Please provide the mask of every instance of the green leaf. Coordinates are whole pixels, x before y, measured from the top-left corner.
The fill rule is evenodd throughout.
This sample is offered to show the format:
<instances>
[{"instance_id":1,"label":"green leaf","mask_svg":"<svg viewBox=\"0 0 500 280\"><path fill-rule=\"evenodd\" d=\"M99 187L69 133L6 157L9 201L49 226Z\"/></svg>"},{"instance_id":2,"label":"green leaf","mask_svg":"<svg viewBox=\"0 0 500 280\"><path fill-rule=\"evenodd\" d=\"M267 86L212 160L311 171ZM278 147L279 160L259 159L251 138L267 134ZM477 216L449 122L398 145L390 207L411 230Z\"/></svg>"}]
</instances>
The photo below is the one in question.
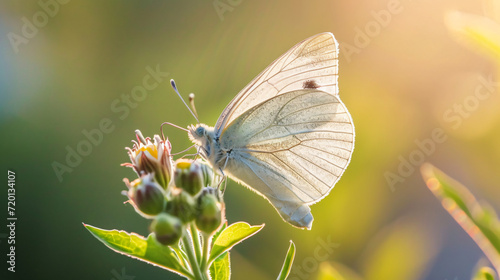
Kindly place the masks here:
<instances>
[{"instance_id":1,"label":"green leaf","mask_svg":"<svg viewBox=\"0 0 500 280\"><path fill-rule=\"evenodd\" d=\"M177 256L171 248L157 243L152 233L149 235L147 239L135 233L128 233L124 231L112 230L105 230L85 224L84 225L92 234L95 237L111 249L117 252L146 262L158 266L186 277L192 277L192 274L181 265Z\"/></svg>"},{"instance_id":2,"label":"green leaf","mask_svg":"<svg viewBox=\"0 0 500 280\"><path fill-rule=\"evenodd\" d=\"M212 238L212 240L216 240L221 233L228 227L228 224L227 219L222 225L217 232L215 232Z\"/></svg>"},{"instance_id":3,"label":"green leaf","mask_svg":"<svg viewBox=\"0 0 500 280\"><path fill-rule=\"evenodd\" d=\"M294 241L290 241L290 245L284 262L281 270L279 275L277 279L280 280L286 280L288 276L290 273L294 258L295 254L295 246L293 242Z\"/></svg>"},{"instance_id":4,"label":"green leaf","mask_svg":"<svg viewBox=\"0 0 500 280\"><path fill-rule=\"evenodd\" d=\"M422 175L428 187L437 198L441 201L442 205L455 220L469 235L479 246L498 272L500 271L500 223L494 210L487 203L479 203L473 195L465 186L454 180L432 165L425 162L421 168Z\"/></svg>"},{"instance_id":5,"label":"green leaf","mask_svg":"<svg viewBox=\"0 0 500 280\"><path fill-rule=\"evenodd\" d=\"M446 14L445 18L445 22L449 30L455 35L462 39L471 46L476 48L485 53L492 56L496 60L498 61L500 54L500 25L491 19L484 16L464 13L456 11L451 11Z\"/></svg>"},{"instance_id":6,"label":"green leaf","mask_svg":"<svg viewBox=\"0 0 500 280\"><path fill-rule=\"evenodd\" d=\"M219 257L220 255L229 250L235 245L255 234L263 228L264 224L257 226L251 226L247 223L243 222L237 222L224 229L215 240L210 254L209 263Z\"/></svg>"},{"instance_id":7,"label":"green leaf","mask_svg":"<svg viewBox=\"0 0 500 280\"><path fill-rule=\"evenodd\" d=\"M212 277L212 280L229 280L230 278L230 261L229 252L225 252L213 261L210 267L210 273Z\"/></svg>"},{"instance_id":8,"label":"green leaf","mask_svg":"<svg viewBox=\"0 0 500 280\"><path fill-rule=\"evenodd\" d=\"M476 273L474 276L473 280L495 280L495 272L489 267L481 267Z\"/></svg>"}]
</instances>

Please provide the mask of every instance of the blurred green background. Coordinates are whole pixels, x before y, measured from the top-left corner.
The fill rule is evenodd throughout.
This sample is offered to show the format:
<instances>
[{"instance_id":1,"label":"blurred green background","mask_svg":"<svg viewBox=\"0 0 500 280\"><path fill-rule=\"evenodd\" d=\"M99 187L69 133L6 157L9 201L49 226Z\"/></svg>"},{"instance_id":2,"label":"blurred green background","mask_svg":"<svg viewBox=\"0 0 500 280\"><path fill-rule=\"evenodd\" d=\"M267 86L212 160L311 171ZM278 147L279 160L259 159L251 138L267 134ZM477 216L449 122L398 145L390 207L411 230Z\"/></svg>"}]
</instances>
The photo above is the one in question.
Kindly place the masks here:
<instances>
[{"instance_id":1,"label":"blurred green background","mask_svg":"<svg viewBox=\"0 0 500 280\"><path fill-rule=\"evenodd\" d=\"M116 228L147 235L149 222L136 214L120 193L125 187L121 178L135 178L133 171L119 165L129 160L124 147L131 145L135 129L140 129L146 137L159 133L160 123L168 121L185 127L195 122L167 82L174 77L182 95L194 92L201 122L214 125L220 113L235 94L276 58L298 42L320 32L332 32L341 45L339 78L340 96L350 111L356 127L356 146L350 166L327 198L311 207L315 220L311 232L296 229L283 222L269 203L231 180L225 197L228 222L246 221L252 224L266 223L264 231L233 249L232 279L276 279L291 238L297 245L297 254L290 279L313 279L319 270L319 261L315 253L324 241L337 244L328 254L327 261L340 264L366 279L468 279L482 254L476 245L442 208L422 180L417 167L423 160L431 162L467 186L479 197L486 198L495 208L500 205L498 166L500 162L500 113L496 65L489 57L460 43L446 27L445 14L452 9L484 16L490 13L488 2L458 0L272 1L226 0L212 1L71 1L46 8L53 13L44 17L43 3L60 3L53 1L7 1L0 2L0 99L1 163L6 182L7 170L16 171L16 274L6 273L7 227L0 226L1 273L10 279L124 279L122 272L136 279L181 279L166 271L112 252L97 241L82 227L82 221L102 228ZM98 129L102 119L110 119L114 130L104 136L81 161L58 179L53 167L55 161L66 165L67 147L74 149L86 139L82 131ZM157 68L169 75L139 101L126 105L124 100L148 73L146 67ZM168 128L165 132L173 144L173 151L180 151L191 145L184 131ZM7 189L1 192L0 218L6 225ZM487 98L472 100L485 79L490 81L482 90L490 93ZM447 136L444 142L429 142L436 127ZM408 170L398 171L406 160L410 162ZM427 155L417 143L428 143ZM388 182L387 176L400 176L397 182ZM27 21L40 26L30 29ZM463 115L457 108L466 108Z\"/></svg>"}]
</instances>

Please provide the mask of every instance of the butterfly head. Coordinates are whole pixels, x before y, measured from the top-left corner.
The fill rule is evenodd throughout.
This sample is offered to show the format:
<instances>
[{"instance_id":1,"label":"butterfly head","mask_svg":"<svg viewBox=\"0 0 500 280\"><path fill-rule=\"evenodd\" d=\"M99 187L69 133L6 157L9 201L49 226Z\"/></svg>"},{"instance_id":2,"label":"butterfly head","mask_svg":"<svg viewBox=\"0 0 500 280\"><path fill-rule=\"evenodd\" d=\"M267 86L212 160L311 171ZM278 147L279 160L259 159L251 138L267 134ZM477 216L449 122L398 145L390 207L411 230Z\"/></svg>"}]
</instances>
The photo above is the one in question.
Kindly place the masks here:
<instances>
[{"instance_id":1,"label":"butterfly head","mask_svg":"<svg viewBox=\"0 0 500 280\"><path fill-rule=\"evenodd\" d=\"M195 125L190 125L188 128L188 134L189 138L192 142L198 146L203 147L205 147L209 145L209 143L213 141L214 136L214 132L213 128L206 126L208 125L202 124L199 124Z\"/></svg>"}]
</instances>

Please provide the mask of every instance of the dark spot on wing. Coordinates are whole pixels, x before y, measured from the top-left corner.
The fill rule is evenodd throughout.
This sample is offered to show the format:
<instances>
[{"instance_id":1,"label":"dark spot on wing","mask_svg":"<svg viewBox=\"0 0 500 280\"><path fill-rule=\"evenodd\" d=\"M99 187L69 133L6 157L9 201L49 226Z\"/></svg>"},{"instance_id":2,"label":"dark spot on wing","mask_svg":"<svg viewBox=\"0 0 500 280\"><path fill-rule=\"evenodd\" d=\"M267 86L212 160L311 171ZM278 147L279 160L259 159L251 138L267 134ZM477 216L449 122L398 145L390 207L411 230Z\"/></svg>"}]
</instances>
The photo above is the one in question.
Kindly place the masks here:
<instances>
[{"instance_id":1,"label":"dark spot on wing","mask_svg":"<svg viewBox=\"0 0 500 280\"><path fill-rule=\"evenodd\" d=\"M303 88L306 89L315 89L320 87L321 86L317 84L315 80L308 80L303 83Z\"/></svg>"}]
</instances>

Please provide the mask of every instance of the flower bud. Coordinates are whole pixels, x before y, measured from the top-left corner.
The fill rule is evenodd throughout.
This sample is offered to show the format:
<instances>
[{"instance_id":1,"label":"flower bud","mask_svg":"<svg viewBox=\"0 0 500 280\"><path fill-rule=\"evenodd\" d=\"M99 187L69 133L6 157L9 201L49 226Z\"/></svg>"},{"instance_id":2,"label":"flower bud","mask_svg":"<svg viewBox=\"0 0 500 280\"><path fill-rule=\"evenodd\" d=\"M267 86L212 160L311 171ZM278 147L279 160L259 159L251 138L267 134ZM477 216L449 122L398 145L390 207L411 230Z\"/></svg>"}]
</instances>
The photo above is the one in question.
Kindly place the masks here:
<instances>
[{"instance_id":1,"label":"flower bud","mask_svg":"<svg viewBox=\"0 0 500 280\"><path fill-rule=\"evenodd\" d=\"M136 130L137 142L135 140L132 149L127 147L128 152L131 162L122 164L124 166L132 167L140 177L144 173L154 173L156 181L166 190L172 178L173 169L172 166L171 145L168 140L163 140L157 135L154 136L154 142L152 142L150 137L144 138L139 130Z\"/></svg>"},{"instance_id":2,"label":"flower bud","mask_svg":"<svg viewBox=\"0 0 500 280\"><path fill-rule=\"evenodd\" d=\"M166 208L166 212L180 219L183 223L187 223L191 221L195 218L196 212L196 204L194 198L190 194L185 191L181 189L175 188L172 193L172 198L168 203Z\"/></svg>"},{"instance_id":3,"label":"flower bud","mask_svg":"<svg viewBox=\"0 0 500 280\"><path fill-rule=\"evenodd\" d=\"M179 240L182 236L183 230L183 226L181 222L178 218L165 213L163 213L157 216L156 216L151 225L151 230L154 234L156 240L161 244L167 246L177 244Z\"/></svg>"},{"instance_id":4,"label":"flower bud","mask_svg":"<svg viewBox=\"0 0 500 280\"><path fill-rule=\"evenodd\" d=\"M214 173L212 167L207 164L202 162L200 165L201 165L203 180L203 184L205 187L212 186L213 184L214 177Z\"/></svg>"},{"instance_id":5,"label":"flower bud","mask_svg":"<svg viewBox=\"0 0 500 280\"><path fill-rule=\"evenodd\" d=\"M208 191L204 190L200 195L197 200L197 208L196 225L198 229L207 234L211 234L217 230L222 223L223 217L223 210L224 206L214 194Z\"/></svg>"},{"instance_id":6,"label":"flower bud","mask_svg":"<svg viewBox=\"0 0 500 280\"><path fill-rule=\"evenodd\" d=\"M175 185L179 188L183 189L190 194L194 196L199 193L203 186L204 181L203 178L203 173L201 165L199 162L190 160L177 160L176 163L176 168L174 173L174 177Z\"/></svg>"},{"instance_id":7,"label":"flower bud","mask_svg":"<svg viewBox=\"0 0 500 280\"><path fill-rule=\"evenodd\" d=\"M165 193L161 186L153 180L153 174L148 174L150 175L145 175L139 179L135 180L131 183L125 182L129 188L127 195L132 202L135 207L136 211L146 217L152 216L156 215L160 213L164 210L166 201L165 197Z\"/></svg>"}]
</instances>

